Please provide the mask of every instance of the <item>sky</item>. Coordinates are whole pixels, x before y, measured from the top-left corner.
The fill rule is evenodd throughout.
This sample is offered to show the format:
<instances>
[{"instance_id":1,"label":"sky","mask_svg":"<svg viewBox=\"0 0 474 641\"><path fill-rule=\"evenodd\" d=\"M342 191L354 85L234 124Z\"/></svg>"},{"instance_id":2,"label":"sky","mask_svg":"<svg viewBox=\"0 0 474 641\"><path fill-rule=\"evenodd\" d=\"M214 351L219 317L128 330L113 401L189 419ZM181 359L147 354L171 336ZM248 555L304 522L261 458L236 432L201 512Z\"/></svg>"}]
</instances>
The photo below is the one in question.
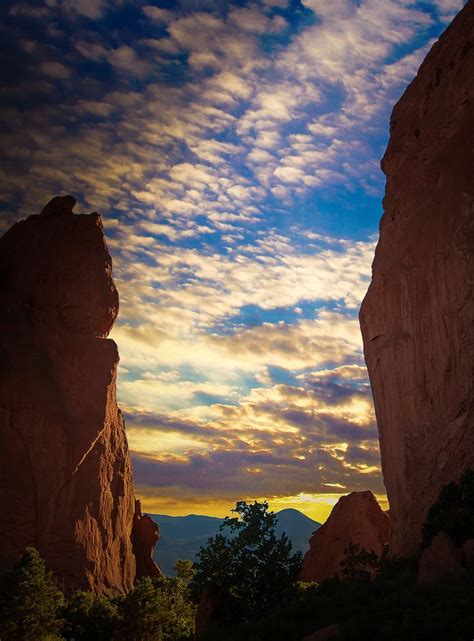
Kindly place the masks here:
<instances>
[{"instance_id":1,"label":"sky","mask_svg":"<svg viewBox=\"0 0 474 641\"><path fill-rule=\"evenodd\" d=\"M464 3L460 0L248 0L181 0L150 3L133 0L3 0L0 8L1 92L0 234L16 220L39 211L53 195L71 193L78 199L75 212L101 212L120 297L120 316L111 334L121 353L117 395L125 416L137 494L145 511L170 515L201 514L224 516L237 500L268 499L272 510L293 507L322 522L340 495L356 490L372 489L386 509L375 420L357 316L368 283L382 208L384 178L378 166L388 140L390 112L429 49Z\"/></svg>"}]
</instances>

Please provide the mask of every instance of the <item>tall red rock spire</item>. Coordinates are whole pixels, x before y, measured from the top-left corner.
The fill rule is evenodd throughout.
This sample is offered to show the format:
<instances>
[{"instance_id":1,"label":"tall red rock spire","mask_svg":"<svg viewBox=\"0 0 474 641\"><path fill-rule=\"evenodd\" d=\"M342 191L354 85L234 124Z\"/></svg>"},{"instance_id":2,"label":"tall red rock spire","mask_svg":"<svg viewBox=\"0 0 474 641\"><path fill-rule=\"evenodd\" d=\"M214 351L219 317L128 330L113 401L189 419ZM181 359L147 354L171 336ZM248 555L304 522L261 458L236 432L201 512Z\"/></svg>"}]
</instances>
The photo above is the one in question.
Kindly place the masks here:
<instances>
[{"instance_id":1,"label":"tall red rock spire","mask_svg":"<svg viewBox=\"0 0 474 641\"><path fill-rule=\"evenodd\" d=\"M393 110L390 141L382 163L387 182L380 236L373 265L373 279L361 309L360 317L366 359L372 387L379 431L383 474L389 500L392 527L391 554L404 556L414 553L420 542L420 532L428 510L445 484L458 479L464 469L474 468L474 75L474 3L470 0L434 46L421 66L417 76Z\"/></svg>"},{"instance_id":2,"label":"tall red rock spire","mask_svg":"<svg viewBox=\"0 0 474 641\"><path fill-rule=\"evenodd\" d=\"M81 588L112 595L130 590L135 579L136 561L132 546L134 503L131 467L123 419L116 401L116 375L119 358L116 344L107 337L118 313L118 295L112 277L112 263L105 241L99 214L73 215L74 197L55 197L42 212L14 225L0 240L0 573L8 568L27 545L35 545L66 590Z\"/></svg>"}]
</instances>

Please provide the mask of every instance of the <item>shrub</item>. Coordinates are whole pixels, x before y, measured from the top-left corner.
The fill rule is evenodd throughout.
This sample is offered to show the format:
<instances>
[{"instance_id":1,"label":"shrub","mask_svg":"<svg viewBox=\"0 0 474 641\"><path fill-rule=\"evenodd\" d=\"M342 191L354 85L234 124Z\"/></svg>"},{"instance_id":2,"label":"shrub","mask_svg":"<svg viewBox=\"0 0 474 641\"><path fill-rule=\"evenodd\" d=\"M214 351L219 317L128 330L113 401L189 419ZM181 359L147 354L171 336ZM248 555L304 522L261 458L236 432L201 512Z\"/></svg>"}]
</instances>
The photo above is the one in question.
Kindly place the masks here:
<instances>
[{"instance_id":1,"label":"shrub","mask_svg":"<svg viewBox=\"0 0 474 641\"><path fill-rule=\"evenodd\" d=\"M443 530L452 538L456 545L461 546L468 538L474 538L474 471L467 471L462 476L459 483L449 483L443 487L436 502L432 506L429 511L424 525L422 529L422 548L428 547L437 533Z\"/></svg>"}]
</instances>

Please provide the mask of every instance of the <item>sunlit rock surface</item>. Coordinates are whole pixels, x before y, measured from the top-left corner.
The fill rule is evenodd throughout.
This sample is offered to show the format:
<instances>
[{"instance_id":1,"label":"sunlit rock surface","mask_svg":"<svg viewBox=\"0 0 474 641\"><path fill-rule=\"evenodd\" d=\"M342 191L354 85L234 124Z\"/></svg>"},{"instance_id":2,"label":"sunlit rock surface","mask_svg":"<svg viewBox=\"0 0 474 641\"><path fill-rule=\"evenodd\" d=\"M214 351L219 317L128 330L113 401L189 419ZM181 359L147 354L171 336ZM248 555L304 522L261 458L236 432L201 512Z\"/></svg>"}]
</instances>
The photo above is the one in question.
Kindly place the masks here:
<instances>
[{"instance_id":1,"label":"sunlit rock surface","mask_svg":"<svg viewBox=\"0 0 474 641\"><path fill-rule=\"evenodd\" d=\"M131 467L123 419L116 401L117 345L106 338L118 313L118 294L112 279L112 263L105 241L99 214L73 215L74 197L54 198L42 212L14 225L0 240L0 503L0 572L5 571L29 544L35 546L66 590L81 588L109 594L120 593L132 588L137 566L131 540L134 512Z\"/></svg>"},{"instance_id":2,"label":"sunlit rock surface","mask_svg":"<svg viewBox=\"0 0 474 641\"><path fill-rule=\"evenodd\" d=\"M474 407L473 403L474 317L474 4L470 1L430 51L417 76L392 112L390 141L381 166L388 177L378 244L373 265L373 279L361 309L360 317L366 359L371 381L379 430L383 474L389 500L392 526L391 554L405 556L414 553L420 542L420 531L428 510L446 483L457 480L465 469L474 468Z\"/></svg>"},{"instance_id":3,"label":"sunlit rock surface","mask_svg":"<svg viewBox=\"0 0 474 641\"><path fill-rule=\"evenodd\" d=\"M313 534L310 540L310 548L304 556L301 580L319 582L331 577L340 575L341 563L345 558L345 551L350 543L357 544L369 552L374 552L380 557L384 545L388 543L390 531L390 519L381 509L374 496L370 491L352 493L339 499L326 522Z\"/></svg>"}]
</instances>

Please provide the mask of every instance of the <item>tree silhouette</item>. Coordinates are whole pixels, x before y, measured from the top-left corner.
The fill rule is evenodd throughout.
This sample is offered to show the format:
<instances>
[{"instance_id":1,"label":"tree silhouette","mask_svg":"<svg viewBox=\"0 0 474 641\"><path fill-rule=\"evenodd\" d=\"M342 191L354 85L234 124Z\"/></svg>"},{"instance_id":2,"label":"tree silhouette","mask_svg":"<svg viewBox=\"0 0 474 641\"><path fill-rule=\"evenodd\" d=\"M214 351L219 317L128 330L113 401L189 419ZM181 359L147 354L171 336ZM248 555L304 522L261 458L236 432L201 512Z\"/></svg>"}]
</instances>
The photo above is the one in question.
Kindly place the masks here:
<instances>
[{"instance_id":1,"label":"tree silhouette","mask_svg":"<svg viewBox=\"0 0 474 641\"><path fill-rule=\"evenodd\" d=\"M469 538L474 538L474 471L467 471L462 476L459 483L449 483L442 488L438 498L429 511L422 530L422 548L428 547L437 533L442 530L446 532L459 547Z\"/></svg>"},{"instance_id":2,"label":"tree silhouette","mask_svg":"<svg viewBox=\"0 0 474 641\"><path fill-rule=\"evenodd\" d=\"M238 515L232 518L226 517L221 527L221 532L208 539L207 545L201 548L197 556L196 573L193 583L195 594L207 589L218 595L220 623L255 621L271 609L281 607L288 602L295 593L302 560L301 553L291 554L292 545L285 533L278 539L275 532L277 517L273 512L268 512L268 502L248 504L244 501L238 501L232 512Z\"/></svg>"}]
</instances>

